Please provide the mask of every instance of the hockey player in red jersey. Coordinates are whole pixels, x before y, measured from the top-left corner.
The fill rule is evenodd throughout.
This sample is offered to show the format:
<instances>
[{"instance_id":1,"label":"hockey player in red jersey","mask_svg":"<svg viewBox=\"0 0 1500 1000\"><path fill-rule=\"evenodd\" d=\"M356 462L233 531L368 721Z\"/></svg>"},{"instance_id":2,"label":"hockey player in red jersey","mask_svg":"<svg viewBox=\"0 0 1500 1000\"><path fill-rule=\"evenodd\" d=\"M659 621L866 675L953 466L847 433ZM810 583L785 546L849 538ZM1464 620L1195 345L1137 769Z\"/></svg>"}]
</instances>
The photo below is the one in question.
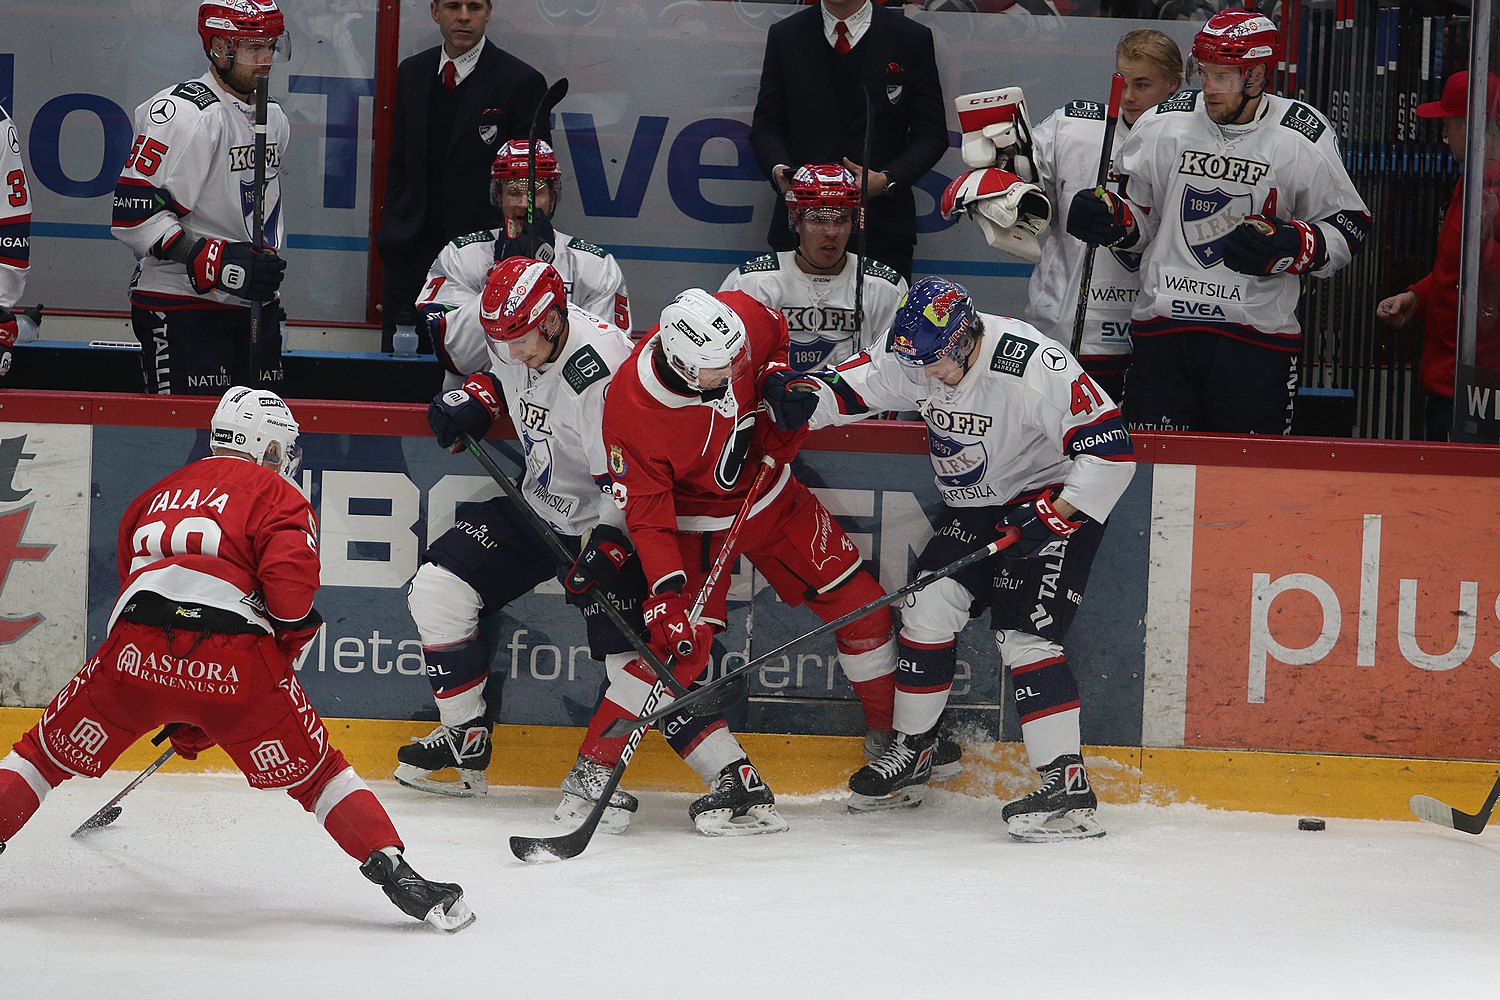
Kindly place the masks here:
<instances>
[{"instance_id":1,"label":"hockey player in red jersey","mask_svg":"<svg viewBox=\"0 0 1500 1000\"><path fill-rule=\"evenodd\" d=\"M404 845L383 808L336 748L293 671L292 663L322 624L313 602L319 582L317 523L308 501L291 481L298 458L298 426L282 399L268 391L233 386L221 399L210 425L211 455L172 473L134 499L121 517L116 552L121 592L110 616L108 634L95 655L58 694L0 765L0 850L30 819L50 790L73 776L99 777L145 732L169 722L183 723L171 736L173 747L186 759L219 744L255 788L283 789L318 820L336 842L404 913L451 932L474 920L459 886L422 880L403 859Z\"/></svg>"},{"instance_id":2,"label":"hockey player in red jersey","mask_svg":"<svg viewBox=\"0 0 1500 1000\"><path fill-rule=\"evenodd\" d=\"M651 644L663 655L680 653L671 637L687 636L692 650L678 660L675 673L684 684L697 680L707 666L712 636L726 626L728 575L720 577L699 621L688 620L688 610L767 455L779 465L753 502L737 545L787 605L805 604L825 622L882 596L881 587L863 567L856 547L822 505L788 468L802 435L778 432L761 414L760 380L770 371L786 369L789 338L784 317L741 292L688 289L665 308L660 321L617 374L605 408L603 428L616 502L622 507L651 592L643 611ZM841 664L865 710L874 739L889 739L896 661L891 615L882 609L836 632ZM713 791L695 802L690 810L700 827L751 824L774 809L774 797L741 751L738 758L725 757ZM592 726L584 753L611 764L624 741L595 739L612 720L638 714L653 679L637 661L611 686Z\"/></svg>"},{"instance_id":3,"label":"hockey player in red jersey","mask_svg":"<svg viewBox=\"0 0 1500 1000\"><path fill-rule=\"evenodd\" d=\"M205 0L198 9L198 29L210 67L201 77L162 90L135 109L136 136L115 190L112 231L134 254L138 262L130 287L132 325L141 350L145 392L214 396L253 370L252 383L274 386L281 382L282 311L276 295L287 263L275 252L286 238L279 171L290 133L286 115L274 101L268 107L263 223L266 249L256 250L252 242L256 142L253 130L256 79L269 74L273 60L286 59L289 49L283 17L274 0ZM252 355L249 303L262 302L258 340Z\"/></svg>"}]
</instances>

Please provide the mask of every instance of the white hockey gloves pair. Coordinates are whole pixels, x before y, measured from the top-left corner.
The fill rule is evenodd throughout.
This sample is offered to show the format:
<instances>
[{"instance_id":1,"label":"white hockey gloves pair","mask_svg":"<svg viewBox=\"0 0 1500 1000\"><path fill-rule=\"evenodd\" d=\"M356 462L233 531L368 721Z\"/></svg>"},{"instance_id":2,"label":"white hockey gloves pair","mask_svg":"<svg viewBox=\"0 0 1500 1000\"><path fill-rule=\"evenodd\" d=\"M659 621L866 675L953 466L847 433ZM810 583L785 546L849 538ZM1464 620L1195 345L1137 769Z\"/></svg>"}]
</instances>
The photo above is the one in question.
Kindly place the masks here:
<instances>
[{"instance_id":1,"label":"white hockey gloves pair","mask_svg":"<svg viewBox=\"0 0 1500 1000\"><path fill-rule=\"evenodd\" d=\"M939 207L945 218L953 219L962 211L978 222L990 247L1035 264L1040 258L1039 234L1050 223L1052 207L1038 184L1031 126L1023 93L1019 86L961 95L954 100L963 134L962 153L965 164L972 169L948 184Z\"/></svg>"}]
</instances>

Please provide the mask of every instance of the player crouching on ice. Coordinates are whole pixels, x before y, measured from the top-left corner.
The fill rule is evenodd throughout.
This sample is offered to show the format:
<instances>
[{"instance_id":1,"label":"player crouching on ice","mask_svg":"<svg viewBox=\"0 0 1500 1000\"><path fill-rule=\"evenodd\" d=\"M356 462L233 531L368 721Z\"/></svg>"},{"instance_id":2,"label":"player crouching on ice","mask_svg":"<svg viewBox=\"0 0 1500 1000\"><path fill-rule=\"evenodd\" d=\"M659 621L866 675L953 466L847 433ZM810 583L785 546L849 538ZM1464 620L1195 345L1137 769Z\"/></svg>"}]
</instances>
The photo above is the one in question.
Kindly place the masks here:
<instances>
[{"instance_id":1,"label":"player crouching on ice","mask_svg":"<svg viewBox=\"0 0 1500 1000\"><path fill-rule=\"evenodd\" d=\"M447 931L458 931L475 920L458 885L423 880L403 859L404 844L380 803L336 748L293 671L293 662L323 623L313 604L320 572L316 517L292 479L298 459L298 425L281 398L268 391L234 386L223 396L211 420L211 454L169 475L136 498L120 519L117 555L121 594L110 616L108 636L95 655L58 695L0 765L0 850L28 822L50 790L73 776L100 777L143 733L169 722L184 723L171 734L172 745L185 760L219 744L255 788L282 788L318 820L337 843L404 913ZM170 665L188 660L204 665L203 675L217 680L188 687Z\"/></svg>"},{"instance_id":2,"label":"player crouching on ice","mask_svg":"<svg viewBox=\"0 0 1500 1000\"><path fill-rule=\"evenodd\" d=\"M1097 803L1080 755L1080 697L1062 643L1082 598L1107 517L1134 474L1133 450L1117 408L1064 348L1022 321L977 312L966 289L941 277L917 280L897 312L886 353L857 355L842 365L809 373L772 372L762 387L773 418L783 430L848 423L887 409L918 410L927 424L931 461L948 516L919 556L918 572L937 570L1007 532L1017 539L997 554L917 592L903 611L894 713L896 737L885 754L849 779L855 799L897 799L928 781L937 721L946 703L956 667L956 636L977 609L989 607L1001 659L1014 681L1024 743L1042 786L1001 811L1011 836L1036 841L1098 836L1105 832L1094 817Z\"/></svg>"}]
</instances>

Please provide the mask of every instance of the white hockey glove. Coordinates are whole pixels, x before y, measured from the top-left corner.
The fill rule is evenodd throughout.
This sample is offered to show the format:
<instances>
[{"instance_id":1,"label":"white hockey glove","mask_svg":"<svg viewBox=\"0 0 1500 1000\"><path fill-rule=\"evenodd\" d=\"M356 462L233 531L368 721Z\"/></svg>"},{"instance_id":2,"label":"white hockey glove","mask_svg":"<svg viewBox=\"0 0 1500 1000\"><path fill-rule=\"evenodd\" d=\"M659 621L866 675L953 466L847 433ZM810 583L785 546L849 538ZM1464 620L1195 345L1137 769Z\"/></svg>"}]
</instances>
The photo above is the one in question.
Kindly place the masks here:
<instances>
[{"instance_id":1,"label":"white hockey glove","mask_svg":"<svg viewBox=\"0 0 1500 1000\"><path fill-rule=\"evenodd\" d=\"M1049 224L1053 208L1039 186L1025 181L1014 173L995 168L970 171L951 182L944 191L939 208L945 218L954 219L962 210L978 222L989 245L995 249L1032 263L1039 262L1041 254L1038 236Z\"/></svg>"},{"instance_id":2,"label":"white hockey glove","mask_svg":"<svg viewBox=\"0 0 1500 1000\"><path fill-rule=\"evenodd\" d=\"M954 99L962 132L962 155L966 166L975 169L999 166L1019 176L1023 180L1034 184L1038 180L1035 162L1033 134L1022 87L1010 87L996 90L960 95Z\"/></svg>"}]
</instances>

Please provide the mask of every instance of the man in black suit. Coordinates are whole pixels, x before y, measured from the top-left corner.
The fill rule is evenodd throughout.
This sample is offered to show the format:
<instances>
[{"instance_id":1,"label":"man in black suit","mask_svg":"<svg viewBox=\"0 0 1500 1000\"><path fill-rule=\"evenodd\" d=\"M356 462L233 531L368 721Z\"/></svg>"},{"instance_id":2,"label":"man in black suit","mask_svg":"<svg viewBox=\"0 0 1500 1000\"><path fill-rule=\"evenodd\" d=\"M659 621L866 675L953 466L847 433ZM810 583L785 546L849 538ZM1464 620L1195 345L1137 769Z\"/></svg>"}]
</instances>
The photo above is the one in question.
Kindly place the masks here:
<instances>
[{"instance_id":1,"label":"man in black suit","mask_svg":"<svg viewBox=\"0 0 1500 1000\"><path fill-rule=\"evenodd\" d=\"M493 0L431 0L431 16L441 32L443 43L405 59L398 68L393 138L377 246L385 269L380 298L382 309L382 350L389 352L395 323L415 321L415 304L433 260L451 238L500 224L500 213L490 200L490 168L498 148L508 139L527 136L547 85L539 71L484 38ZM425 329L418 327L423 352L432 351ZM541 138L551 139L547 123L542 121Z\"/></svg>"},{"instance_id":2,"label":"man in black suit","mask_svg":"<svg viewBox=\"0 0 1500 1000\"><path fill-rule=\"evenodd\" d=\"M867 0L823 0L817 5L788 16L769 29L750 140L761 169L783 195L798 165L842 161L858 178L863 167L865 112L861 88L870 91L873 111L867 216L867 254L910 278L916 235L916 213L912 185L938 162L950 144L931 30ZM786 205L778 197L767 241L774 250L794 250L798 237L788 226Z\"/></svg>"}]
</instances>

